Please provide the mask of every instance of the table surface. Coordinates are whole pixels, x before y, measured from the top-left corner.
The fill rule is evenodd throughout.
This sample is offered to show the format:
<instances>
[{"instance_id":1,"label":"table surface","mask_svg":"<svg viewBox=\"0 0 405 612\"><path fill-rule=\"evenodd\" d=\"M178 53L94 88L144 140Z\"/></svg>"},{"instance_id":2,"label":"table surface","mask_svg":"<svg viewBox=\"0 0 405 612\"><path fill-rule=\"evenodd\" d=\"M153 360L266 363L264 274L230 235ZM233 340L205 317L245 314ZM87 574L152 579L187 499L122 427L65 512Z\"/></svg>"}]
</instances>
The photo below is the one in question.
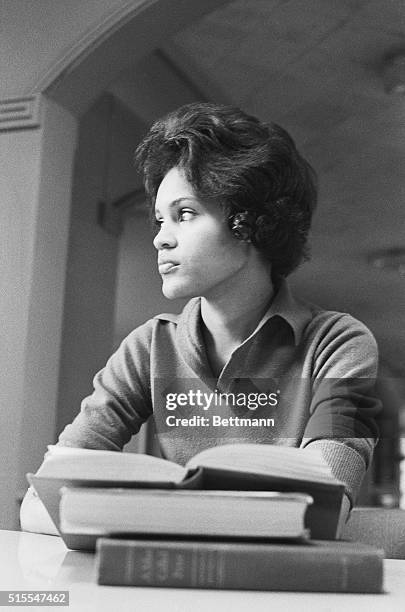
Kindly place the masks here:
<instances>
[{"instance_id":1,"label":"table surface","mask_svg":"<svg viewBox=\"0 0 405 612\"><path fill-rule=\"evenodd\" d=\"M217 612L234 612L250 610L254 612L281 610L290 612L306 610L327 612L351 610L373 612L383 611L401 612L405 611L405 560L384 560L384 593L369 595L247 591L236 591L119 587L100 586L95 583L94 554L68 550L59 537L9 531L0 531L0 590L70 590L70 607L57 607L62 610L132 611L153 612L160 609L164 612L198 612L202 611ZM35 610L39 607L17 606L9 609Z\"/></svg>"}]
</instances>

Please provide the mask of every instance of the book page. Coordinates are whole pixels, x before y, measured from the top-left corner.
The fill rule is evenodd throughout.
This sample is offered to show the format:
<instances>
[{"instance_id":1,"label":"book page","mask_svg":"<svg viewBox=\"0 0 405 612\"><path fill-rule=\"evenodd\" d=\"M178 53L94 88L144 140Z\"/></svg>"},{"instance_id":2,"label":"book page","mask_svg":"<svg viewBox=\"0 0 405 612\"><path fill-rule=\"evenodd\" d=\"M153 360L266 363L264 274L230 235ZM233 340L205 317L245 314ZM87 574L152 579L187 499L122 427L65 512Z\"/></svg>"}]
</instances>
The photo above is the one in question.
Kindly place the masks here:
<instances>
[{"instance_id":1,"label":"book page","mask_svg":"<svg viewBox=\"0 0 405 612\"><path fill-rule=\"evenodd\" d=\"M37 476L74 479L97 480L123 482L133 481L142 482L160 482L164 481L178 483L182 481L188 470L170 461L148 455L133 453L127 453L112 451L84 449L50 445L43 463L37 472Z\"/></svg>"},{"instance_id":2,"label":"book page","mask_svg":"<svg viewBox=\"0 0 405 612\"><path fill-rule=\"evenodd\" d=\"M230 444L207 449L197 454L187 463L187 467L192 468L198 466L216 468L239 472L261 474L283 478L294 478L302 480L310 480L316 482L336 482L329 467L318 450L302 449L263 444Z\"/></svg>"}]
</instances>

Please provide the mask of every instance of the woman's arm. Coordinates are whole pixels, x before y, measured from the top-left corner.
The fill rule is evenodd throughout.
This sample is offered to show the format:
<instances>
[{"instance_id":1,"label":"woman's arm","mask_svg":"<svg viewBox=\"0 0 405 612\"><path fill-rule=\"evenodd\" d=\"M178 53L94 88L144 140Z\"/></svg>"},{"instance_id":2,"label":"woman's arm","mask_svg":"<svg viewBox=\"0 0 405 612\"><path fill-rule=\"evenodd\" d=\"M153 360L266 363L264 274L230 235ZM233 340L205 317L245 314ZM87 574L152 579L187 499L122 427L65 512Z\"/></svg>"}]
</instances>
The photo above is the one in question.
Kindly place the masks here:
<instances>
[{"instance_id":1,"label":"woman's arm","mask_svg":"<svg viewBox=\"0 0 405 612\"><path fill-rule=\"evenodd\" d=\"M378 354L376 342L370 331L361 323L348 315L343 315L329 330L318 347L314 362L314 371L313 394L310 410L311 415L306 427L302 447L311 449L318 448L337 479L345 484L345 492L353 507L365 473L371 463L374 447L378 438L376 420L381 410L381 403L376 395L375 382L377 374Z\"/></svg>"},{"instance_id":2,"label":"woman's arm","mask_svg":"<svg viewBox=\"0 0 405 612\"><path fill-rule=\"evenodd\" d=\"M120 451L139 430L141 426L152 414L152 405L150 387L150 346L153 321L149 321L127 336L115 353L111 356L102 370L95 375L93 382L93 393L82 401L81 410L72 423L67 425L59 437L59 445L102 450Z\"/></svg>"}]
</instances>

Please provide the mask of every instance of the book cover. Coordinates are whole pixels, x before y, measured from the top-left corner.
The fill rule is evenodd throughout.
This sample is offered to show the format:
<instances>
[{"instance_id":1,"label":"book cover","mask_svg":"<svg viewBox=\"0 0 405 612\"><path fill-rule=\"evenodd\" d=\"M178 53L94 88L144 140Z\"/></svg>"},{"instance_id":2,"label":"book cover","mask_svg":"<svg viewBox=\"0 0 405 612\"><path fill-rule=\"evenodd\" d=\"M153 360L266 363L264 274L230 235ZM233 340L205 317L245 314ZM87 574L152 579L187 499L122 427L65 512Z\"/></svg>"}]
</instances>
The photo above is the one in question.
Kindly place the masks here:
<instances>
[{"instance_id":1,"label":"book cover","mask_svg":"<svg viewBox=\"0 0 405 612\"><path fill-rule=\"evenodd\" d=\"M155 587L178 587L224 589L236 589L349 593L381 593L383 588L383 551L367 545L338 541L312 541L305 543L233 542L195 540L191 541L171 539L157 541L153 539L100 538L97 542L96 564L98 584Z\"/></svg>"}]
</instances>

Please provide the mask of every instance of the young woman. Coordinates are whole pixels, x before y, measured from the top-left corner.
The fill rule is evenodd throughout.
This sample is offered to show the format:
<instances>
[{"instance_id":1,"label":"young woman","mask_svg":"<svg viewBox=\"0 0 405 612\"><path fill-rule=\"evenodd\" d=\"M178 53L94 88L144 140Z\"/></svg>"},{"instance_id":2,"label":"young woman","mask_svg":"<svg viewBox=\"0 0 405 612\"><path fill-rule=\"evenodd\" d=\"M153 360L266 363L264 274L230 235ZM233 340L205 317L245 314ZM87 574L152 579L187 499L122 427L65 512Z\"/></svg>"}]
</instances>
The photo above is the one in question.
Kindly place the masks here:
<instances>
[{"instance_id":1,"label":"young woman","mask_svg":"<svg viewBox=\"0 0 405 612\"><path fill-rule=\"evenodd\" d=\"M372 455L376 434L374 418L379 405L372 392L377 365L377 345L368 329L349 315L325 310L293 298L285 278L307 257L307 238L316 201L315 173L298 152L289 134L276 124L267 125L235 108L208 104L193 104L182 107L154 124L136 152L158 230L154 242L164 295L168 298L191 298L180 315L158 315L131 333L94 379L94 393L83 401L80 414L60 435L59 444L97 449L120 450L151 415L155 421L163 456L184 465L195 453L214 445L233 442L254 442L320 449L336 477L345 483L346 494L342 517L353 503ZM22 528L50 532L37 499L29 492L24 501L21 513ZM186 421L195 415L193 427Z\"/></svg>"}]
</instances>

